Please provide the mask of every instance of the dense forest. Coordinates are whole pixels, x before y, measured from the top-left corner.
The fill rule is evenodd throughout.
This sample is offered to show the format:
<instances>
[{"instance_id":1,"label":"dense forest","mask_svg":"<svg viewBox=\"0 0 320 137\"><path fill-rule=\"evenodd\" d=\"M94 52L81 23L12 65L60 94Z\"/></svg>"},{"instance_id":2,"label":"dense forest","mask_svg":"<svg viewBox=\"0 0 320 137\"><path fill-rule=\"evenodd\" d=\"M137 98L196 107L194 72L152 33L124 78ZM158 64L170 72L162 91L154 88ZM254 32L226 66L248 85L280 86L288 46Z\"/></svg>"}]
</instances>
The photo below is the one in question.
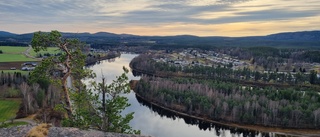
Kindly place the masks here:
<instances>
[{"instance_id":1,"label":"dense forest","mask_svg":"<svg viewBox=\"0 0 320 137\"><path fill-rule=\"evenodd\" d=\"M305 47L319 48L320 45L319 36L320 31L304 31L306 32L301 32L281 33L264 36L240 37L223 37L217 36L201 37L189 35L165 36L142 36L126 34L116 34L105 32L100 32L92 34L88 33L62 33L63 36L69 38L76 38L89 44L94 48L104 49L108 49L121 46L127 46L131 47L138 46L143 46L147 47L151 49L176 49L187 48L214 49L218 47L232 47L239 46L237 47L254 46L261 47L261 46L284 47L307 48ZM0 45L27 45L33 36L32 33L20 34L16 34L0 31Z\"/></svg>"},{"instance_id":2,"label":"dense forest","mask_svg":"<svg viewBox=\"0 0 320 137\"><path fill-rule=\"evenodd\" d=\"M3 42L5 41L0 41L0 45L13 46L28 46L28 44L21 42L13 42L7 41Z\"/></svg>"},{"instance_id":3,"label":"dense forest","mask_svg":"<svg viewBox=\"0 0 320 137\"><path fill-rule=\"evenodd\" d=\"M170 77L174 76L178 77L182 77L210 79L235 82L242 83L247 83L263 85L267 86L271 85L286 86L290 85L293 86L310 86L310 84L319 84L320 82L319 78L317 78L317 71L312 71L309 73L305 73L301 68L296 70L296 72L282 73L273 72L269 71L264 73L257 71L253 71L247 68L236 70L231 69L231 67L227 65L223 66L219 65L213 66L192 66L182 67L178 65L171 64L162 62L157 62L153 60L151 55L141 55L131 60L130 65L134 70L149 74L165 77Z\"/></svg>"},{"instance_id":4,"label":"dense forest","mask_svg":"<svg viewBox=\"0 0 320 137\"><path fill-rule=\"evenodd\" d=\"M254 59L256 61L252 63L257 63L257 65L264 65L268 66L264 68L273 68L277 67L278 63L289 63L289 65L293 65L293 63L312 62L320 62L319 58L320 54L319 49L313 48L302 47L296 48L280 47L261 46L257 47L225 47L217 49L217 51L223 53L246 60Z\"/></svg>"},{"instance_id":5,"label":"dense forest","mask_svg":"<svg viewBox=\"0 0 320 137\"><path fill-rule=\"evenodd\" d=\"M261 135L261 137L270 137L270 134L253 130L234 127L224 125L217 123L213 123L195 118L190 117L185 115L181 115L166 109L164 109L160 106L158 106L145 100L139 96L136 95L137 101L141 104L147 107L151 110L157 113L162 117L166 117L175 120L178 118L179 118L183 119L186 124L193 125L197 125L200 130L204 130L204 131L208 130L212 132L214 131L217 136L223 136L224 134L224 130L230 130L231 134L238 134L238 135L242 134L243 136L244 137L252 137Z\"/></svg>"},{"instance_id":6,"label":"dense forest","mask_svg":"<svg viewBox=\"0 0 320 137\"><path fill-rule=\"evenodd\" d=\"M287 72L267 71L263 72L251 70L245 67L242 69L232 69L232 65L213 64L212 66L195 65L193 64L182 66L169 61L165 62L156 61L158 55L150 54L144 54L135 58L130 62L130 66L133 70L147 75L143 75L141 79L135 87L137 94L150 101L169 108L185 113L219 121L249 124L253 124L276 127L297 128L309 128L318 129L320 126L320 96L318 93L320 80L317 76L317 71L306 72L303 68ZM250 47L240 50L246 50L257 56L269 56L287 58L287 53L279 54L279 50L267 47L259 49ZM265 54L263 50L269 50Z\"/></svg>"},{"instance_id":7,"label":"dense forest","mask_svg":"<svg viewBox=\"0 0 320 137\"><path fill-rule=\"evenodd\" d=\"M316 92L308 90L301 90L292 88L260 87L251 87L229 82L224 82L217 80L202 80L186 78L172 78L166 79L164 78L143 76L136 86L135 90L138 94L151 101L167 107L173 109L193 115L209 118L218 121L225 121L238 123L253 124L268 126L296 128L320 128L320 95Z\"/></svg>"}]
</instances>

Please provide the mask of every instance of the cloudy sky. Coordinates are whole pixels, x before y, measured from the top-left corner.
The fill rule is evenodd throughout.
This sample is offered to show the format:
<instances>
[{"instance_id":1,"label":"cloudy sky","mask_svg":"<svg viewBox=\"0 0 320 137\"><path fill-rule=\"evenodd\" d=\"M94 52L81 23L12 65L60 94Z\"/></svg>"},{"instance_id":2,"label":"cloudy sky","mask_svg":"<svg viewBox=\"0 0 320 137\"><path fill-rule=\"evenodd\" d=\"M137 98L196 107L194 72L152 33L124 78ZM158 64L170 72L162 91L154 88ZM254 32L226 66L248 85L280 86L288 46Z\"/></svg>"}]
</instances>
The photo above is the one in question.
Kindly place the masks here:
<instances>
[{"instance_id":1,"label":"cloudy sky","mask_svg":"<svg viewBox=\"0 0 320 137\"><path fill-rule=\"evenodd\" d=\"M122 33L141 35L175 35L188 34L202 36L242 36L265 35L273 33L292 31L320 30L320 0L0 0L0 30L9 31L15 33L26 33L40 30L43 31L57 30L65 32L88 32L93 33L103 31L121 34Z\"/></svg>"}]
</instances>

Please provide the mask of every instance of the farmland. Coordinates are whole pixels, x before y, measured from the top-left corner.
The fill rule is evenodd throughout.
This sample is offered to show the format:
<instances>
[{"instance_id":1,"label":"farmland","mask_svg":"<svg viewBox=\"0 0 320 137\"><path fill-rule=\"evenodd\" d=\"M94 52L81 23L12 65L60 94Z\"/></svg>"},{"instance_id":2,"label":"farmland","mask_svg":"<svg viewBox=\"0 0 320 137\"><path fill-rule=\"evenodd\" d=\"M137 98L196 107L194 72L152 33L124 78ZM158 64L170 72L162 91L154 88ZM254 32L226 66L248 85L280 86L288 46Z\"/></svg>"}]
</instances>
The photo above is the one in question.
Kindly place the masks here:
<instances>
[{"instance_id":1,"label":"farmland","mask_svg":"<svg viewBox=\"0 0 320 137\"><path fill-rule=\"evenodd\" d=\"M55 54L61 52L57 49L59 48L53 47L49 47L48 46L47 51L41 51L37 53L33 50L30 50L30 55L34 57L38 56L36 55L39 54L43 54L47 53L51 54Z\"/></svg>"},{"instance_id":2,"label":"farmland","mask_svg":"<svg viewBox=\"0 0 320 137\"><path fill-rule=\"evenodd\" d=\"M22 47L6 46L0 46L0 50L4 53L2 54L0 54L0 62L11 62L28 61L35 61L35 59L29 58L25 56L23 52L24 52L29 48L27 47Z\"/></svg>"},{"instance_id":3,"label":"farmland","mask_svg":"<svg viewBox=\"0 0 320 137\"><path fill-rule=\"evenodd\" d=\"M21 54L0 54L0 62L12 62L27 61L35 61L35 59L29 58L28 58L25 56Z\"/></svg>"},{"instance_id":4,"label":"farmland","mask_svg":"<svg viewBox=\"0 0 320 137\"><path fill-rule=\"evenodd\" d=\"M18 47L12 46L0 46L0 50L2 50L4 54L22 54L22 52L26 51L28 47L24 47L16 46Z\"/></svg>"},{"instance_id":5,"label":"farmland","mask_svg":"<svg viewBox=\"0 0 320 137\"><path fill-rule=\"evenodd\" d=\"M17 113L19 108L20 100L16 99L7 99L5 100L0 100L0 122L3 122L12 118L15 118L16 113Z\"/></svg>"}]
</instances>

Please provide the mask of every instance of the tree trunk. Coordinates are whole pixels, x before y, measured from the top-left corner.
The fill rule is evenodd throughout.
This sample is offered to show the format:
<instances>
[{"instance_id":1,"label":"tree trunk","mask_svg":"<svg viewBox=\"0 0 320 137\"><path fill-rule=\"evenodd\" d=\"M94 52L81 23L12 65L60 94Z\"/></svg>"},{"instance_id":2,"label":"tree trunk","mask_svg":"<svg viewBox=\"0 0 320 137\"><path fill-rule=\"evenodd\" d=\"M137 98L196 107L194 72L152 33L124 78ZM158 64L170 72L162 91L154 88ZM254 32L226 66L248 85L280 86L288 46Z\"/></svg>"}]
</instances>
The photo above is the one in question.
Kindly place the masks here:
<instances>
[{"instance_id":1,"label":"tree trunk","mask_svg":"<svg viewBox=\"0 0 320 137\"><path fill-rule=\"evenodd\" d=\"M70 73L66 73L68 74L65 74L62 80L63 85L62 88L63 86L64 97L66 105L67 105L65 109L66 109L68 116L69 117L73 116L72 115L72 108L71 104L70 97L67 85L67 79L70 75Z\"/></svg>"},{"instance_id":2,"label":"tree trunk","mask_svg":"<svg viewBox=\"0 0 320 137\"><path fill-rule=\"evenodd\" d=\"M72 56L70 52L69 52L67 47L65 46L69 43L66 42L66 43L60 45L59 47L66 52L67 56L66 60L64 61L66 62L63 62L66 68L66 73L63 77L62 81L64 94L65 102L67 106L67 108L65 108L67 112L69 118L70 117L72 116L72 107L69 94L67 82L67 78L70 76L72 71L71 70L70 61L72 58Z\"/></svg>"}]
</instances>

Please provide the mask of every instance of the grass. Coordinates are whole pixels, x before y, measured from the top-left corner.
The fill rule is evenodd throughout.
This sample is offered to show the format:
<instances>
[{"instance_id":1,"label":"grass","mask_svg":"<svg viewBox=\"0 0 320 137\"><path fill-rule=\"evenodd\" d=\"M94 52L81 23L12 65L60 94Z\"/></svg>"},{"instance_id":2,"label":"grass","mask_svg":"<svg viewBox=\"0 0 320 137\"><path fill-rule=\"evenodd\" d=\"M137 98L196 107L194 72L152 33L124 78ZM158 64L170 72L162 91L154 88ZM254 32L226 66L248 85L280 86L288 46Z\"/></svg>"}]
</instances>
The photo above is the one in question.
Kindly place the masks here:
<instances>
[{"instance_id":1,"label":"grass","mask_svg":"<svg viewBox=\"0 0 320 137\"><path fill-rule=\"evenodd\" d=\"M30 71L14 70L1 70L0 71L1 73L3 71L4 73L8 73L8 72L13 74L15 72L19 72L23 75L29 75L29 73Z\"/></svg>"},{"instance_id":2,"label":"grass","mask_svg":"<svg viewBox=\"0 0 320 137\"><path fill-rule=\"evenodd\" d=\"M29 123L23 122L18 121L17 123L17 121L12 123L11 122L1 125L0 124L0 128L8 128L22 125L26 125Z\"/></svg>"},{"instance_id":3,"label":"grass","mask_svg":"<svg viewBox=\"0 0 320 137\"><path fill-rule=\"evenodd\" d=\"M35 59L29 58L22 53L28 49L28 47L24 47L6 46L0 46L0 50L4 51L3 52L3 54L0 54L0 62L13 62L32 61L36 61ZM36 57L38 53L43 55L45 53L55 54L60 52L57 47L50 47L46 49L48 50L46 51L41 51L37 53L32 49L29 51L31 56Z\"/></svg>"},{"instance_id":4,"label":"grass","mask_svg":"<svg viewBox=\"0 0 320 137\"><path fill-rule=\"evenodd\" d=\"M27 50L29 48L27 47L23 47L19 46L21 47L11 46L0 46L0 50L4 53L0 54L0 62L10 62L27 61L35 61L34 59L28 58L25 56L24 56L23 52Z\"/></svg>"},{"instance_id":5,"label":"grass","mask_svg":"<svg viewBox=\"0 0 320 137\"><path fill-rule=\"evenodd\" d=\"M25 49L26 51L28 47L23 47L9 46L0 46L0 50L2 50L4 54L22 54L23 51L24 53Z\"/></svg>"},{"instance_id":6,"label":"grass","mask_svg":"<svg viewBox=\"0 0 320 137\"><path fill-rule=\"evenodd\" d=\"M26 61L36 61L35 59L29 58L28 58L22 54L0 54L0 62L11 62Z\"/></svg>"},{"instance_id":7,"label":"grass","mask_svg":"<svg viewBox=\"0 0 320 137\"><path fill-rule=\"evenodd\" d=\"M0 122L2 122L12 119L10 118L15 118L17 112L18 112L20 104L21 101L17 99L8 99L4 100L0 100Z\"/></svg>"},{"instance_id":8,"label":"grass","mask_svg":"<svg viewBox=\"0 0 320 137\"><path fill-rule=\"evenodd\" d=\"M62 51L59 51L57 47L49 47L48 46L47 51L41 51L37 53L32 49L31 51L30 49L30 55L36 57L37 54L42 54L43 55L45 53L55 54L60 52Z\"/></svg>"}]
</instances>

